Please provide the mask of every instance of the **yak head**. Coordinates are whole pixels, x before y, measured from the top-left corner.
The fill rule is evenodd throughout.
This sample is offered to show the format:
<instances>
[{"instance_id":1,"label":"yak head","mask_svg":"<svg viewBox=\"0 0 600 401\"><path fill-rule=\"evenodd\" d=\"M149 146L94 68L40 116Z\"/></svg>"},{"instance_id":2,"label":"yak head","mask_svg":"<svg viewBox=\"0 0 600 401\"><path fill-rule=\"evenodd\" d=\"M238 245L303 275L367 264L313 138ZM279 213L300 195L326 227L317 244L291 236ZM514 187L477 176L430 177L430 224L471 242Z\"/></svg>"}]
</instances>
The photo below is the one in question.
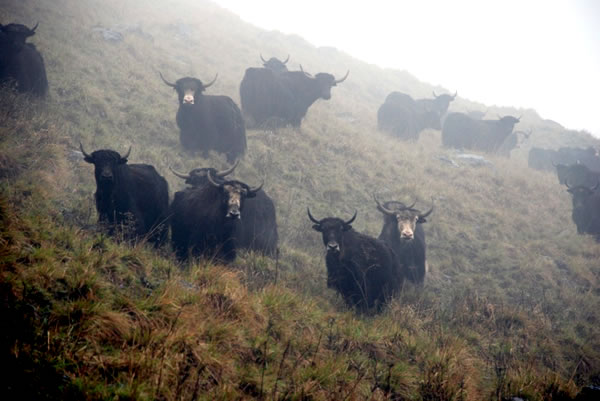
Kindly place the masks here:
<instances>
[{"instance_id":1,"label":"yak head","mask_svg":"<svg viewBox=\"0 0 600 401\"><path fill-rule=\"evenodd\" d=\"M181 173L175 170L170 166L169 167L173 174L180 178L184 179L185 183L193 187L202 187L206 185L210 184L207 177L210 172L212 178L217 182L221 182L224 181L224 177L232 173L235 169L239 163L239 158L233 166L227 169L222 171L218 171L211 167L196 168L192 170L187 174Z\"/></svg>"},{"instance_id":2,"label":"yak head","mask_svg":"<svg viewBox=\"0 0 600 401\"><path fill-rule=\"evenodd\" d=\"M204 84L198 78L186 77L182 78L173 83L168 82L162 75L163 74L159 72L161 78L165 84L175 89L177 92L180 105L194 105L197 97L201 96L204 90L214 84L218 76L218 73L210 83Z\"/></svg>"},{"instance_id":3,"label":"yak head","mask_svg":"<svg viewBox=\"0 0 600 401\"><path fill-rule=\"evenodd\" d=\"M263 62L263 66L266 68L278 73L282 73L288 71L286 65L289 60L289 54L284 62L274 57L271 57L268 61L263 58L262 54L261 53L260 57Z\"/></svg>"},{"instance_id":4,"label":"yak head","mask_svg":"<svg viewBox=\"0 0 600 401\"><path fill-rule=\"evenodd\" d=\"M510 134L517 123L519 123L521 117L506 116L502 117L498 116L500 117L498 121L499 126L502 127L502 131L507 133Z\"/></svg>"},{"instance_id":5,"label":"yak head","mask_svg":"<svg viewBox=\"0 0 600 401\"><path fill-rule=\"evenodd\" d=\"M410 241L414 239L415 232L417 224L421 224L427 222L426 218L433 212L433 205L429 211L422 213L418 210L413 208L416 202L407 207L404 203L395 201L389 201L382 205L374 195L374 199L377 205L377 209L384 214L384 224L394 224L399 232L401 241Z\"/></svg>"},{"instance_id":6,"label":"yak head","mask_svg":"<svg viewBox=\"0 0 600 401\"><path fill-rule=\"evenodd\" d=\"M126 164L131 150L131 146L125 155L121 156L118 152L111 150L99 150L95 151L90 154L86 153L81 143L80 144L80 148L86 162L94 164L95 172L95 177L97 185L102 186L112 186L115 181L116 172L120 165Z\"/></svg>"},{"instance_id":7,"label":"yak head","mask_svg":"<svg viewBox=\"0 0 600 401\"><path fill-rule=\"evenodd\" d=\"M0 25L0 30L4 35L4 39L10 42L14 45L21 46L25 44L27 38L34 35L39 23L30 29L22 24L18 24L12 23L7 25Z\"/></svg>"},{"instance_id":8,"label":"yak head","mask_svg":"<svg viewBox=\"0 0 600 401\"><path fill-rule=\"evenodd\" d=\"M356 219L357 212L347 221L334 217L330 217L319 220L315 219L310 212L309 208L307 208L308 218L315 224L311 227L322 234L322 239L328 253L340 254L343 241L342 242L343 233L352 229L351 223Z\"/></svg>"},{"instance_id":9,"label":"yak head","mask_svg":"<svg viewBox=\"0 0 600 401\"><path fill-rule=\"evenodd\" d=\"M573 209L584 207L587 199L596 193L596 191L600 185L600 181L597 182L595 186L589 187L584 185L570 186L568 180L565 183L568 189L567 190L572 196Z\"/></svg>"},{"instance_id":10,"label":"yak head","mask_svg":"<svg viewBox=\"0 0 600 401\"><path fill-rule=\"evenodd\" d=\"M440 117L444 115L447 111L449 107L450 102L451 102L458 96L456 91L454 95L444 94L438 96L433 91L434 100L433 98L433 103L435 106L436 112L439 113Z\"/></svg>"},{"instance_id":11,"label":"yak head","mask_svg":"<svg viewBox=\"0 0 600 401\"><path fill-rule=\"evenodd\" d=\"M301 64L300 69L303 74L307 77L314 80L316 82L319 92L319 97L328 101L331 97L331 88L342 82L346 80L349 74L349 69L343 78L336 80L332 74L326 73L317 73L314 77L310 74L304 71Z\"/></svg>"},{"instance_id":12,"label":"yak head","mask_svg":"<svg viewBox=\"0 0 600 401\"><path fill-rule=\"evenodd\" d=\"M236 220L240 219L245 199L255 197L257 193L262 187L264 183L262 183L258 188L251 188L246 184L242 182L234 180L224 180L216 181L211 172L209 171L206 176L210 184L221 191L221 198L223 210L225 210L225 217L229 219Z\"/></svg>"}]
</instances>

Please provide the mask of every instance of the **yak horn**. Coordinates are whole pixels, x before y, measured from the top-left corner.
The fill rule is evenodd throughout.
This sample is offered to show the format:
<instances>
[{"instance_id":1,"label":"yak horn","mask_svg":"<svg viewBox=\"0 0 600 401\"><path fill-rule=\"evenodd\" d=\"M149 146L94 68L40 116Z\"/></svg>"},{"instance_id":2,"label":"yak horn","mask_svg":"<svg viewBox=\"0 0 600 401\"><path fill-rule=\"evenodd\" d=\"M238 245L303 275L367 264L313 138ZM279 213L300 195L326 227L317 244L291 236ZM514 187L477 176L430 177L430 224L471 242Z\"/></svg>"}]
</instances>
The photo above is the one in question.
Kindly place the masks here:
<instances>
[{"instance_id":1,"label":"yak horn","mask_svg":"<svg viewBox=\"0 0 600 401\"><path fill-rule=\"evenodd\" d=\"M342 82L345 81L349 74L349 70L348 70L345 76L342 78L338 80L335 80L334 83L337 84Z\"/></svg>"},{"instance_id":2,"label":"yak horn","mask_svg":"<svg viewBox=\"0 0 600 401\"><path fill-rule=\"evenodd\" d=\"M249 188L248 191L250 193L256 194L260 189L261 190L264 184L264 179L259 186L255 188Z\"/></svg>"},{"instance_id":3,"label":"yak horn","mask_svg":"<svg viewBox=\"0 0 600 401\"><path fill-rule=\"evenodd\" d=\"M284 65L287 64L287 63L289 60L290 59L290 55L288 53L286 60L282 62Z\"/></svg>"},{"instance_id":4,"label":"yak horn","mask_svg":"<svg viewBox=\"0 0 600 401\"><path fill-rule=\"evenodd\" d=\"M309 207L307 207L307 211L309 219L314 223L319 224L320 224L320 221L314 218L311 213Z\"/></svg>"},{"instance_id":5,"label":"yak horn","mask_svg":"<svg viewBox=\"0 0 600 401\"><path fill-rule=\"evenodd\" d=\"M205 85L203 85L204 90L205 89L209 87L214 84L217 79L218 75L218 72L215 76L215 78L209 83Z\"/></svg>"},{"instance_id":6,"label":"yak horn","mask_svg":"<svg viewBox=\"0 0 600 401\"><path fill-rule=\"evenodd\" d=\"M80 149L82 153L84 156L84 157L88 158L92 158L92 156L90 154L86 153L81 142L80 143Z\"/></svg>"},{"instance_id":7,"label":"yak horn","mask_svg":"<svg viewBox=\"0 0 600 401\"><path fill-rule=\"evenodd\" d=\"M30 29L30 36L35 34L35 32L39 24L39 20L34 27Z\"/></svg>"},{"instance_id":8,"label":"yak horn","mask_svg":"<svg viewBox=\"0 0 600 401\"><path fill-rule=\"evenodd\" d=\"M386 208L380 203L375 194L373 194L373 198L377 205L377 209L384 214L392 216L395 216L395 212Z\"/></svg>"},{"instance_id":9,"label":"yak horn","mask_svg":"<svg viewBox=\"0 0 600 401\"><path fill-rule=\"evenodd\" d=\"M174 88L177 86L174 84L169 82L165 79L160 71L159 70L159 74L164 83L169 86Z\"/></svg>"},{"instance_id":10,"label":"yak horn","mask_svg":"<svg viewBox=\"0 0 600 401\"><path fill-rule=\"evenodd\" d=\"M240 159L237 159L233 166L230 168L220 172L217 172L215 173L216 177L221 178L222 178L232 173L238 165Z\"/></svg>"},{"instance_id":11,"label":"yak horn","mask_svg":"<svg viewBox=\"0 0 600 401\"><path fill-rule=\"evenodd\" d=\"M221 188L222 186L222 184L219 184L215 182L210 171L207 171L207 178L210 183L214 186L218 188Z\"/></svg>"},{"instance_id":12,"label":"yak horn","mask_svg":"<svg viewBox=\"0 0 600 401\"><path fill-rule=\"evenodd\" d=\"M180 178L187 180L188 179L192 177L189 175L184 174L177 171L172 168L172 166L169 166L169 168L173 174Z\"/></svg>"},{"instance_id":13,"label":"yak horn","mask_svg":"<svg viewBox=\"0 0 600 401\"><path fill-rule=\"evenodd\" d=\"M265 63L268 61L264 59L261 53L260 52L260 57L264 64Z\"/></svg>"},{"instance_id":14,"label":"yak horn","mask_svg":"<svg viewBox=\"0 0 600 401\"><path fill-rule=\"evenodd\" d=\"M355 209L355 212L353 216L348 221L344 222L345 225L349 225L354 221L357 216L357 212Z\"/></svg>"},{"instance_id":15,"label":"yak horn","mask_svg":"<svg viewBox=\"0 0 600 401\"><path fill-rule=\"evenodd\" d=\"M120 157L123 159L128 159L129 155L130 155L131 149L132 147L130 146L127 152L124 156Z\"/></svg>"}]
</instances>

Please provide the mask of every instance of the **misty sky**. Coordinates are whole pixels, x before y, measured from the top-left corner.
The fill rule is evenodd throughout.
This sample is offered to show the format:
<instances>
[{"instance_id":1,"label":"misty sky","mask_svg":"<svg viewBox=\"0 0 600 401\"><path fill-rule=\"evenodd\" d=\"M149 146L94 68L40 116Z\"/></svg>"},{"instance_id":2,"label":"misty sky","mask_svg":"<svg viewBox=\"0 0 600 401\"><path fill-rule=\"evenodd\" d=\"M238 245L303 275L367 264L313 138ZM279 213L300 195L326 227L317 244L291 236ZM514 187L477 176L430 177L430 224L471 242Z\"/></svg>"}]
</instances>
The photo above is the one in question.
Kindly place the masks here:
<instances>
[{"instance_id":1,"label":"misty sky","mask_svg":"<svg viewBox=\"0 0 600 401\"><path fill-rule=\"evenodd\" d=\"M244 20L265 29L298 34L317 46L333 46L365 61L379 65L408 71L423 81L458 92L460 96L489 105L535 108L543 117L554 120L571 129L584 129L600 137L600 103L595 98L600 95L600 1L593 0L501 1L466 0L438 1L372 0L367 2L332 1L214 0L219 4L231 10Z\"/></svg>"}]
</instances>

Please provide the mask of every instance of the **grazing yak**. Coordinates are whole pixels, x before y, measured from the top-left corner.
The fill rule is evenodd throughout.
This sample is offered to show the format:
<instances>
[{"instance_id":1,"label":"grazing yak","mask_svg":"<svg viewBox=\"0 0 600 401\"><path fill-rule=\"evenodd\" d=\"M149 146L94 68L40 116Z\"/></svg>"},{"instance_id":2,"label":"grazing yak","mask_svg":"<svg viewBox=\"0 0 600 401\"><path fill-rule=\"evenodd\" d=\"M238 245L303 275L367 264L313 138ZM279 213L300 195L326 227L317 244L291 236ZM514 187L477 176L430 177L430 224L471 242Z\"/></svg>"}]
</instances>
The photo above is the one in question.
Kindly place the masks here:
<instances>
[{"instance_id":1,"label":"grazing yak","mask_svg":"<svg viewBox=\"0 0 600 401\"><path fill-rule=\"evenodd\" d=\"M232 162L242 156L245 152L247 147L245 126L241 113L238 107L230 97L205 95L202 92L213 84L217 77L205 86L199 79L188 77L181 78L174 83L170 83L160 74L165 84L175 89L178 95L179 105L176 117L177 124L180 130L180 142L185 150L194 151L200 151L206 156L207 152L213 150L226 155L228 161Z\"/></svg>"},{"instance_id":2,"label":"grazing yak","mask_svg":"<svg viewBox=\"0 0 600 401\"><path fill-rule=\"evenodd\" d=\"M497 153L503 143L511 134L515 125L519 122L520 118L509 116L502 117L498 120L474 120L463 113L451 113L446 117L442 131L442 142L445 147L451 147L459 149L463 149L478 150L489 153Z\"/></svg>"},{"instance_id":3,"label":"grazing yak","mask_svg":"<svg viewBox=\"0 0 600 401\"><path fill-rule=\"evenodd\" d=\"M441 129L441 120L447 111L449 105L457 95L449 95L445 94L437 96L434 91L434 99L422 99L414 100L410 95L399 92L391 92L386 98L385 102L379 107L377 116L378 122L378 128L380 131L387 132L400 139L407 140L417 140L421 131L427 128L437 129Z\"/></svg>"},{"instance_id":4,"label":"grazing yak","mask_svg":"<svg viewBox=\"0 0 600 401\"><path fill-rule=\"evenodd\" d=\"M595 236L597 240L600 239L600 193L597 192L600 182L597 182L592 188L584 185L572 186L567 182L567 191L572 195L572 219L576 226L579 234L591 234Z\"/></svg>"},{"instance_id":5,"label":"grazing yak","mask_svg":"<svg viewBox=\"0 0 600 401\"><path fill-rule=\"evenodd\" d=\"M289 54L284 62L280 60L275 57L271 57L269 60L265 60L261 53L260 57L263 62L263 67L279 73L287 72L288 70L286 65L289 60Z\"/></svg>"},{"instance_id":6,"label":"grazing yak","mask_svg":"<svg viewBox=\"0 0 600 401\"><path fill-rule=\"evenodd\" d=\"M39 97L44 97L48 91L48 84L44 62L41 55L34 45L30 43L26 43L27 38L33 36L38 25L29 30L25 25L12 23L7 25L0 25L0 83L8 82L14 84L17 90L22 93L29 93Z\"/></svg>"},{"instance_id":7,"label":"grazing yak","mask_svg":"<svg viewBox=\"0 0 600 401\"><path fill-rule=\"evenodd\" d=\"M238 246L236 247L256 251L271 256L275 255L278 247L278 235L276 217L276 210L273 200L262 189L257 192L255 197L246 200L244 208L241 212L241 217L240 221L236 226L233 236ZM236 162L232 167L224 171L219 172L212 168L198 168L191 170L188 174L184 174L171 169L175 175L185 180L185 183L194 188L202 187L210 184L207 177L209 171L216 182L223 182L225 177L233 172L239 162ZM173 203L177 203L183 195L184 191L176 193Z\"/></svg>"},{"instance_id":8,"label":"grazing yak","mask_svg":"<svg viewBox=\"0 0 600 401\"><path fill-rule=\"evenodd\" d=\"M426 249L425 233L421 225L427 221L426 218L433 212L433 206L429 211L422 213L418 210L413 208L414 204L407 206L403 202L392 201L386 202L382 205L374 195L377 208L383 215L383 227L378 239L383 241L389 245L394 251L402 267L403 274L406 279L416 284L423 284L427 270Z\"/></svg>"},{"instance_id":9,"label":"grazing yak","mask_svg":"<svg viewBox=\"0 0 600 401\"><path fill-rule=\"evenodd\" d=\"M153 166L146 164L127 164L131 148L124 157L114 150L96 150L90 154L86 153L81 143L80 148L86 162L93 164L96 184L95 200L100 223L107 224L112 235L119 226L123 225L125 229L124 236L129 239L135 239L145 237L156 246L161 245L166 240L168 231L167 219L169 195L167 181L159 175Z\"/></svg>"},{"instance_id":10,"label":"grazing yak","mask_svg":"<svg viewBox=\"0 0 600 401\"><path fill-rule=\"evenodd\" d=\"M334 217L330 217L319 220L315 219L307 208L309 219L314 223L313 229L321 233L326 250L327 286L341 294L346 304L364 311L374 308L378 310L402 287L403 277L398 260L393 250L384 242L366 235L354 231L351 224L356 217L356 213L347 221Z\"/></svg>"},{"instance_id":11,"label":"grazing yak","mask_svg":"<svg viewBox=\"0 0 600 401\"><path fill-rule=\"evenodd\" d=\"M177 193L170 209L171 223L171 241L176 254L179 260L186 260L191 256L200 256L215 259L222 262L230 262L235 260L237 244L235 233L244 209L246 199L255 197L262 185L257 188L251 188L243 182L237 181L214 178L209 170L206 175L209 185L189 188Z\"/></svg>"},{"instance_id":12,"label":"grazing yak","mask_svg":"<svg viewBox=\"0 0 600 401\"><path fill-rule=\"evenodd\" d=\"M342 82L347 78L349 70L343 78L336 80L333 75L326 73L318 73L314 77L302 71L276 72L268 68L248 68L245 73L240 85L240 95L242 110L248 128L281 127L288 125L299 127L310 106L319 98L327 100L331 98L331 88Z\"/></svg>"}]
</instances>

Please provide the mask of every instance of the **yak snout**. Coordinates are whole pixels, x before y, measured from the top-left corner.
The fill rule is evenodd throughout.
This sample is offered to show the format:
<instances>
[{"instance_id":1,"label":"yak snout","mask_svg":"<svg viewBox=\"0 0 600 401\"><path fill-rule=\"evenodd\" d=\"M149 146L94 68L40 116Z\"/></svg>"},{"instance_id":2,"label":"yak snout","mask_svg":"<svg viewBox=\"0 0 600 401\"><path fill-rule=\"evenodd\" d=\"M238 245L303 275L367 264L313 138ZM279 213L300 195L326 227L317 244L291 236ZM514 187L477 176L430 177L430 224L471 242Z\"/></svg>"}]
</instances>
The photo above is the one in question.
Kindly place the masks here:
<instances>
[{"instance_id":1,"label":"yak snout","mask_svg":"<svg viewBox=\"0 0 600 401\"><path fill-rule=\"evenodd\" d=\"M406 240L411 240L414 238L414 234L412 230L408 229L403 229L405 230L402 230L400 235L401 239Z\"/></svg>"},{"instance_id":2,"label":"yak snout","mask_svg":"<svg viewBox=\"0 0 600 401\"><path fill-rule=\"evenodd\" d=\"M340 249L339 244L335 241L329 241L327 244L327 251L330 252L339 253Z\"/></svg>"}]
</instances>

